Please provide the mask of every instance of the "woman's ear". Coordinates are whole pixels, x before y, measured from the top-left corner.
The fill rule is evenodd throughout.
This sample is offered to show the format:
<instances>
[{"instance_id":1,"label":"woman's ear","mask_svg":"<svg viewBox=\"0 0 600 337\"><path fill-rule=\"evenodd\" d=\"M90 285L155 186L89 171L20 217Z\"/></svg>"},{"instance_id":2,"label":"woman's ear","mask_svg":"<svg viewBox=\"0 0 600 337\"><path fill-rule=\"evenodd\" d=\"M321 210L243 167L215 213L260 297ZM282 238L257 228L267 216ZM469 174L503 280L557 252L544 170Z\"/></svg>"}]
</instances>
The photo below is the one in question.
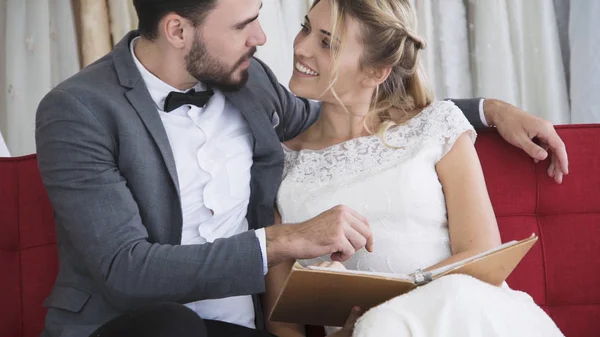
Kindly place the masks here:
<instances>
[{"instance_id":1,"label":"woman's ear","mask_svg":"<svg viewBox=\"0 0 600 337\"><path fill-rule=\"evenodd\" d=\"M391 67L386 67L384 68L370 68L366 70L367 75L363 81L363 85L370 87L376 87L387 80L391 72Z\"/></svg>"}]
</instances>

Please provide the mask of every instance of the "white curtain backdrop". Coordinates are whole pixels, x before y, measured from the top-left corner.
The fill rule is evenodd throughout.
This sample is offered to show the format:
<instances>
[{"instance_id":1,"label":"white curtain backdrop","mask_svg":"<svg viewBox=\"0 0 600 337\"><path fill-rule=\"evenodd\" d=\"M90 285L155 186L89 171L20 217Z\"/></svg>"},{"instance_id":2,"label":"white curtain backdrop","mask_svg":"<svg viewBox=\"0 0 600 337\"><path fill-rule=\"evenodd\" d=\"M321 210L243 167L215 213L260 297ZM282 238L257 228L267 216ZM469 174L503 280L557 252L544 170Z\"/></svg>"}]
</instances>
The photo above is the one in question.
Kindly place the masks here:
<instances>
[{"instance_id":1,"label":"white curtain backdrop","mask_svg":"<svg viewBox=\"0 0 600 337\"><path fill-rule=\"evenodd\" d=\"M256 56L269 65L276 75L280 83L287 87L293 71L293 41L296 35L300 30L300 26L313 0L263 0L263 6L259 17L259 21L264 30L267 37L267 43L258 49Z\"/></svg>"},{"instance_id":2,"label":"white curtain backdrop","mask_svg":"<svg viewBox=\"0 0 600 337\"><path fill-rule=\"evenodd\" d=\"M418 31L428 42L428 47L424 53L424 63L438 99L480 96L503 99L556 124L600 122L600 97L596 94L600 88L600 14L600 1L570 1L569 39L571 52L570 69L572 112L570 111L566 77L560 46L553 0L485 0L413 0L417 9L419 24ZM13 155L24 155L35 151L34 134L34 117L39 100L54 86L79 70L79 58L73 16L81 13L73 13L70 0L0 0L0 132ZM293 70L293 40L313 0L264 0L260 20L268 39L267 44L259 48L257 55L271 67L281 83L287 86ZM106 0L110 19L110 34L114 43L138 24L131 0ZM83 6L99 0L84 0Z\"/></svg>"},{"instance_id":3,"label":"white curtain backdrop","mask_svg":"<svg viewBox=\"0 0 600 337\"><path fill-rule=\"evenodd\" d=\"M6 52L0 49L0 136L2 147L6 153L3 155L7 157L8 150L6 147L5 142L2 136L2 132L6 133L7 125L7 120L5 110L5 100L6 92L5 77L6 79L5 70L5 58ZM3 23L6 17L6 0L0 0L0 48L3 48L5 45L5 30L6 26Z\"/></svg>"},{"instance_id":4,"label":"white curtain backdrop","mask_svg":"<svg viewBox=\"0 0 600 337\"><path fill-rule=\"evenodd\" d=\"M112 50L110 16L107 0L76 0L78 10L75 16L79 18L79 26L77 27L79 36L79 42L81 45L81 56L82 66L85 67L94 62Z\"/></svg>"},{"instance_id":5,"label":"white curtain backdrop","mask_svg":"<svg viewBox=\"0 0 600 337\"><path fill-rule=\"evenodd\" d=\"M137 28L138 22L137 16L133 4L133 0L108 0L110 15L110 28L113 44L114 45L120 41L128 32Z\"/></svg>"},{"instance_id":6,"label":"white curtain backdrop","mask_svg":"<svg viewBox=\"0 0 600 337\"><path fill-rule=\"evenodd\" d=\"M418 32L427 42L427 47L423 52L423 64L429 80L434 89L436 99L453 98L468 98L473 97L473 91L471 78L469 52L466 8L463 0L412 0L417 10L418 24Z\"/></svg>"},{"instance_id":7,"label":"white curtain backdrop","mask_svg":"<svg viewBox=\"0 0 600 337\"><path fill-rule=\"evenodd\" d=\"M72 9L70 0L0 0L4 9L0 14L0 23L3 40L0 40L1 51L4 55L0 67L5 70L0 79L4 88L0 94L0 113L3 117L2 132L12 154L16 156L35 152L34 132L35 128L35 113L40 100L52 87L78 71L79 63Z\"/></svg>"},{"instance_id":8,"label":"white curtain backdrop","mask_svg":"<svg viewBox=\"0 0 600 337\"><path fill-rule=\"evenodd\" d=\"M419 21L418 32L429 42L423 58L425 68L437 99L481 96L501 99L518 106L533 114L549 120L556 124L569 124L571 117L564 65L562 59L553 0L488 0L484 1L442 0L413 0ZM260 19L268 38L267 44L258 50L257 56L266 62L274 71L282 84L287 85L292 72L293 39L298 31L302 19L309 7L310 0L265 0ZM597 34L600 29L584 28Z\"/></svg>"},{"instance_id":9,"label":"white curtain backdrop","mask_svg":"<svg viewBox=\"0 0 600 337\"><path fill-rule=\"evenodd\" d=\"M600 123L600 1L586 1L576 0L570 2L570 24L569 33L571 56L570 68L571 72L571 89L572 123Z\"/></svg>"},{"instance_id":10,"label":"white curtain backdrop","mask_svg":"<svg viewBox=\"0 0 600 337\"><path fill-rule=\"evenodd\" d=\"M533 114L551 121L556 124L565 124L570 122L570 112L566 81L559 40L554 7L552 0L535 0L531 1L513 0L505 0L481 1L469 0L469 26L470 30L474 95L501 99L518 106Z\"/></svg>"}]
</instances>

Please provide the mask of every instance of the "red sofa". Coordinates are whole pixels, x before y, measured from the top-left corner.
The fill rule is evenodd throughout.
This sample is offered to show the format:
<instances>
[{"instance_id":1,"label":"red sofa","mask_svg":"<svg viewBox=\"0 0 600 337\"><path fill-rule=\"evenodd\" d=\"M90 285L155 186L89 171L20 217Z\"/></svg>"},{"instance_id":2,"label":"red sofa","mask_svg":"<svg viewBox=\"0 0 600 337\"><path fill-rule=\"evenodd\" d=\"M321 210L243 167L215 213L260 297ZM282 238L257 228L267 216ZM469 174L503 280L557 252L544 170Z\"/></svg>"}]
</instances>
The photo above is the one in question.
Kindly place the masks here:
<instances>
[{"instance_id":1,"label":"red sofa","mask_svg":"<svg viewBox=\"0 0 600 337\"><path fill-rule=\"evenodd\" d=\"M536 164L522 152L504 143L494 130L482 131L476 144L484 169L489 190L504 241L525 238L533 232L541 238L507 281L513 288L527 292L549 313L567 337L600 337L600 125L574 125L557 127L566 144L569 154L571 172L562 185L555 184L546 174L547 162ZM43 327L45 311L41 304L49 293L58 269L55 235L51 208L37 169L36 159L34 155L17 158L0 158L0 268L2 274L0 284L0 337L38 337Z\"/></svg>"}]
</instances>

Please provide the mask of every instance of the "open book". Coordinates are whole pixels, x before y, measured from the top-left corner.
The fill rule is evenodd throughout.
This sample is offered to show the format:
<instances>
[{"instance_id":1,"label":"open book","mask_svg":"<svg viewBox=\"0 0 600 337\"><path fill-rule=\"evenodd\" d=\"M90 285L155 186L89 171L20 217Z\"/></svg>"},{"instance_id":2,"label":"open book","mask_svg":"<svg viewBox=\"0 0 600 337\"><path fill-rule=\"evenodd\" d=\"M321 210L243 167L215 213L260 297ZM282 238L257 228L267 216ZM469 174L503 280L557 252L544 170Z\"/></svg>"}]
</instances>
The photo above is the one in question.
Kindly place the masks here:
<instances>
[{"instance_id":1,"label":"open book","mask_svg":"<svg viewBox=\"0 0 600 337\"><path fill-rule=\"evenodd\" d=\"M319 267L303 267L297 262L293 267L270 315L270 321L328 326L343 326L353 306L358 306L364 311L443 276L453 274L466 274L493 285L501 285L539 238L533 234L529 238L519 241L512 241L495 248L452 264L428 271L419 270L407 275L390 274L345 270L337 270Z\"/></svg>"}]
</instances>

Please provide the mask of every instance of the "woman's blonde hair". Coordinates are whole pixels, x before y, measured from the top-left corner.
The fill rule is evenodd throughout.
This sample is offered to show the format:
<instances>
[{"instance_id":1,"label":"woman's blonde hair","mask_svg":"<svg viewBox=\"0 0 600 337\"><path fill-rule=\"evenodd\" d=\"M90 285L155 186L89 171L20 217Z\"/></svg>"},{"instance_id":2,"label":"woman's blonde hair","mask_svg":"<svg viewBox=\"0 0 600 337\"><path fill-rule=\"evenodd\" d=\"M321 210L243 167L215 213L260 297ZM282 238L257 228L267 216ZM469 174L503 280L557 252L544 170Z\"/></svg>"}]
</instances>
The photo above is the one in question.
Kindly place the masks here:
<instances>
[{"instance_id":1,"label":"woman's blonde hair","mask_svg":"<svg viewBox=\"0 0 600 337\"><path fill-rule=\"evenodd\" d=\"M339 40L342 44L337 48L332 48L333 58L332 80L328 88L337 100L341 101L333 89L339 75L340 56L344 48L347 34L346 24L350 17L358 21L361 28L360 41L364 47L364 53L359 61L361 69L391 68L391 72L388 78L376 88L372 98L370 110L365 121L368 130L368 122L376 118L379 125L376 134L383 139L386 131L391 127L401 123L413 117L415 111L419 111L430 104L433 99L433 95L420 64L419 51L425 48L425 41L415 33L416 19L416 14L410 0L324 0L330 2L332 9L332 17L333 27L331 27L332 41ZM393 109L404 114L404 118L393 118L390 113ZM317 4L320 0L315 0L313 7Z\"/></svg>"}]
</instances>

